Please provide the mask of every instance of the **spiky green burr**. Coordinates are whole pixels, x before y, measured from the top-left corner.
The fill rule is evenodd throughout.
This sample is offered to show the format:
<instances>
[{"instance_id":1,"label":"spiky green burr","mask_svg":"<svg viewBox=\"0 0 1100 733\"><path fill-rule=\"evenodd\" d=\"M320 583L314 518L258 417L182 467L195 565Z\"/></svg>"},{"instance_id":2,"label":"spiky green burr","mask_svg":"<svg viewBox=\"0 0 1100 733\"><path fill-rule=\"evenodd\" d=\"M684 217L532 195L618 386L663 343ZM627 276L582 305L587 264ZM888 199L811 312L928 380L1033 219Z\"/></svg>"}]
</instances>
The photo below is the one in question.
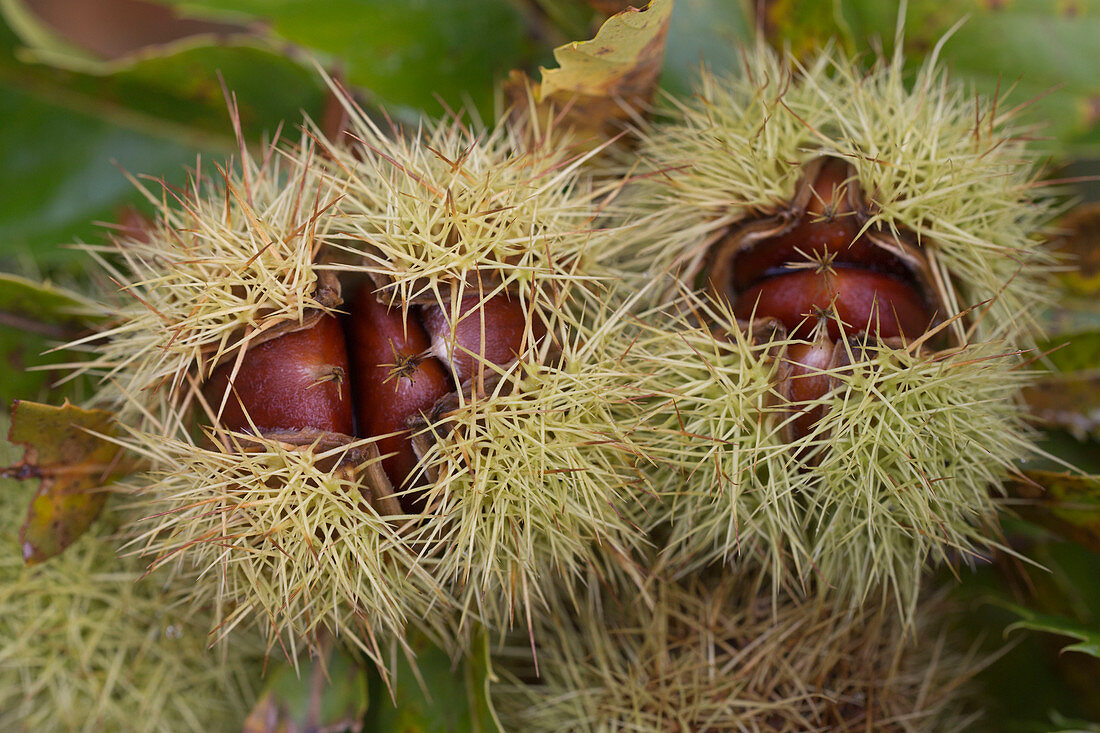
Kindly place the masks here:
<instances>
[{"instance_id":1,"label":"spiky green burr","mask_svg":"<svg viewBox=\"0 0 1100 733\"><path fill-rule=\"evenodd\" d=\"M348 102L352 134L338 142L311 130L293 145L277 144L211 176L195 174L185 190L155 197L156 217L145 229L90 250L112 281L101 305L109 325L76 345L91 354L75 371L100 378L95 405L117 412L122 442L143 468L120 487L144 518L134 523L127 548L190 582L190 603L215 607L221 636L259 624L287 654L329 632L359 647L379 664L411 623L442 639L447 624L479 620L507 627L540 603L542 577L604 562L599 547L628 556L642 535L627 517L634 513L637 448L611 406L624 411L636 395L609 350L602 291L612 272L603 265L621 241L595 221L600 202L616 184L599 184L584 170L585 154L514 127L427 121L418 130L382 129ZM239 368L246 350L347 310L342 301L366 282L380 301L403 314L434 305L449 313L456 298L507 295L548 332L507 364L486 363L474 379L419 416L411 431L430 497L422 514L402 514L381 471L377 439L310 430L245 434L219 424L222 407L203 390L215 369Z\"/></svg>"},{"instance_id":2,"label":"spiky green burr","mask_svg":"<svg viewBox=\"0 0 1100 733\"><path fill-rule=\"evenodd\" d=\"M423 463L432 482L428 491L429 517L409 531L410 542L432 556L431 573L456 602L462 624L476 618L497 627L518 623L539 605L546 576L579 577L580 569L603 563L603 553L628 556L642 536L628 518L637 506L637 447L619 413L629 413L637 392L622 373L612 324L626 314L606 301L605 293L617 274L609 266L622 242L621 229L598 220L601 204L622 182L597 180L585 167L597 151L574 148L565 134L502 123L489 128L455 117L411 131L385 130L349 102L351 145L326 144L327 156L318 162L345 191L331 232L339 251L333 269L345 278L369 278L382 299L404 309L419 303L448 311L455 298L509 293L520 301L532 321L546 323L548 335L512 364L492 366L424 419L418 432Z\"/></svg>"},{"instance_id":3,"label":"spiky green burr","mask_svg":"<svg viewBox=\"0 0 1100 733\"><path fill-rule=\"evenodd\" d=\"M163 436L194 432L184 419L198 412L215 413L220 406L202 405L199 386L217 365L240 354L242 345L255 344L301 325L320 312L332 312L340 303L340 293L316 266L326 232L329 211L340 194L307 166L315 151L305 135L296 146L271 144L257 158L241 145L242 160L222 166L199 160L181 191L167 187L158 192L134 180L156 212L137 229L121 229L108 245L82 245L99 266L101 329L69 347L87 352L88 359L73 364L73 374L88 374L96 380L96 405L114 410L120 419Z\"/></svg>"},{"instance_id":4,"label":"spiky green burr","mask_svg":"<svg viewBox=\"0 0 1100 733\"><path fill-rule=\"evenodd\" d=\"M741 331L726 308L695 299L693 312L674 318L656 311L640 316L630 353L640 390L654 395L634 439L647 447L652 485L662 498L640 519L666 543L663 551L673 572L694 570L715 562L759 562L769 569L774 582L793 592L810 588L857 603L884 594L908 609L916 598L922 572L929 563L972 560L997 544L995 488L1017 459L1034 448L1015 397L1027 377L1015 352L1005 352L1003 344L976 344L930 355L914 349L879 347L861 350L860 358L827 372L836 385L828 394L799 409L823 405L825 413L809 434L793 440L783 430L798 414L776 394L777 357L791 341L755 338Z\"/></svg>"},{"instance_id":5,"label":"spiky green burr","mask_svg":"<svg viewBox=\"0 0 1100 733\"><path fill-rule=\"evenodd\" d=\"M563 730L608 733L614 731L785 731L868 729L887 731L962 731L970 721L960 710L960 693L979 666L974 659L951 652L936 601L922 606L912 637L896 617L875 608L852 610L815 599L801 602L763 590L751 572L738 578L717 576L675 583L654 575L640 588L592 594L578 613L561 606L539 620L538 675L520 648L503 650L494 667L503 680L493 688L494 705L508 729L537 732Z\"/></svg>"},{"instance_id":6,"label":"spiky green burr","mask_svg":"<svg viewBox=\"0 0 1100 733\"><path fill-rule=\"evenodd\" d=\"M880 597L911 610L923 569L934 562L971 560L998 543L996 494L1001 480L1035 450L1018 403L1037 313L1049 296L1049 258L1038 245L1042 228L1053 212L1051 192L1036 182L1038 155L1028 147L1009 107L999 100L983 102L949 81L933 56L908 82L901 57L877 60L869 71L831 49L802 64L761 46L745 52L738 74L720 78L704 73L694 97L677 101L641 135L640 149L650 174L636 177L619 200L628 216L637 217L624 267L634 264L634 283L666 278L650 288L652 310L639 316L632 355L645 390L654 394L646 425L654 434L634 437L649 448L659 500L645 513L674 570L694 570L715 561L764 563L777 586L847 597L854 604ZM859 232L895 247L930 312L931 329L918 337L879 339L842 324L835 364L807 371L828 383L821 396L791 401L785 368L804 341L769 319L738 320L724 290L707 279L724 243L755 226L788 231L820 194L806 174L820 160L841 161L855 195ZM834 326L837 317L825 310L805 316ZM833 273L831 261L799 264ZM810 429L793 421L814 414Z\"/></svg>"},{"instance_id":7,"label":"spiky green burr","mask_svg":"<svg viewBox=\"0 0 1100 733\"><path fill-rule=\"evenodd\" d=\"M239 636L230 647L212 648L211 619L200 607L181 605L181 587L166 584L163 575L145 576L145 565L134 558L117 558L107 519L63 554L39 566L25 567L17 551L17 528L24 502L7 499L0 508L0 539L7 550L0 559L0 728L12 731L79 731L102 730L199 732L239 730L259 686L264 648L261 640L250 635Z\"/></svg>"}]
</instances>

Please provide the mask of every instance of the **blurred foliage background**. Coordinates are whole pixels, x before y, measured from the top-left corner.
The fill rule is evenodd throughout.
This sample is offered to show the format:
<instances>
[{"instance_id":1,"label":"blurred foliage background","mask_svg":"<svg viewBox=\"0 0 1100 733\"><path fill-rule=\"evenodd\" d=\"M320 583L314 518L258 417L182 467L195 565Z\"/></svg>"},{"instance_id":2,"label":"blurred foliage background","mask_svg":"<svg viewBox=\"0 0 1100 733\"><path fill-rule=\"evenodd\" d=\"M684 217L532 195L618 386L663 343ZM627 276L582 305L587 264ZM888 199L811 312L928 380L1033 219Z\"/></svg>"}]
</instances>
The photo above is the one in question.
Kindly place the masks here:
<instances>
[{"instance_id":1,"label":"blurred foliage background","mask_svg":"<svg viewBox=\"0 0 1100 733\"><path fill-rule=\"evenodd\" d=\"M630 4L618 0L0 0L0 372L0 398L50 399L50 373L23 371L60 357L41 353L65 339L70 302L49 287L50 282L81 290L85 258L64 244L101 241L103 226L143 203L123 171L173 183L182 182L186 165L232 156L234 145L226 94L236 97L245 139L256 146L279 131L294 136L304 114L318 121L333 113L318 67L338 76L370 107L406 120L467 105L489 120L501 107L499 85L514 68L538 78L539 66L554 66L554 48L591 37L607 17ZM1100 85L1100 8L1088 0L911 0L903 14L905 52L914 66L942 42L940 55L953 77L972 86L974 93L1020 109L1024 119L1035 125L1035 145L1048 156L1047 176L1062 181L1073 204L1049 244L1067 255L1062 298L1047 317L1050 357L1036 364L1047 373L1028 399L1050 452L1095 475L1100 469ZM997 650L1012 623L1051 633L1022 630L1007 634L1012 647L992 662L979 682L985 713L979 727L1001 731L1100 730L1100 692L1100 496L1096 481L1049 476L1041 493L1022 483L1011 492L1020 517L1006 520L1006 542L1043 566L1030 565L1008 555L991 558L956 587L965 642ZM800 56L830 42L856 53L893 52L899 4L880 0L675 0L660 86L675 93L687 93L701 62L720 72L735 65L739 46L761 37ZM1065 470L1055 460L1024 468ZM1061 652L1074 639L1082 649Z\"/></svg>"}]
</instances>

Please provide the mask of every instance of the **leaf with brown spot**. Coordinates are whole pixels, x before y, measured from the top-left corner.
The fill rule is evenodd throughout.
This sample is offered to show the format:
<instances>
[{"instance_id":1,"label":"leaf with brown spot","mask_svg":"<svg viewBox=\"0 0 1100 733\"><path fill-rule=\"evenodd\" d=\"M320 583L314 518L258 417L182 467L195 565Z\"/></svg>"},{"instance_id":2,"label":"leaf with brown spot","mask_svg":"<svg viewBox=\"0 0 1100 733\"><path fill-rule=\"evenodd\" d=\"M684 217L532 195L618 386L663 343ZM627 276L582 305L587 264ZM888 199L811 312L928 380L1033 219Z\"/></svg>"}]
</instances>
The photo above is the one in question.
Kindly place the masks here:
<instances>
[{"instance_id":1,"label":"leaf with brown spot","mask_svg":"<svg viewBox=\"0 0 1100 733\"><path fill-rule=\"evenodd\" d=\"M254 36L251 30L239 24L184 17L174 8L146 0L10 0L2 5L7 22L28 47L26 53L37 60L64 68L95 73L106 73L123 67L143 57L168 54L179 48Z\"/></svg>"},{"instance_id":2,"label":"leaf with brown spot","mask_svg":"<svg viewBox=\"0 0 1100 733\"><path fill-rule=\"evenodd\" d=\"M529 91L542 115L551 109L564 110L564 126L571 126L583 138L606 139L615 135L628 114L623 105L635 107L652 101L661 67L674 0L652 0L643 10L631 7L609 18L591 40L567 44L554 49L554 56L560 67L552 69L541 68L542 82L534 85L522 72L514 72L505 86L506 92L519 110L526 110Z\"/></svg>"},{"instance_id":3,"label":"leaf with brown spot","mask_svg":"<svg viewBox=\"0 0 1100 733\"><path fill-rule=\"evenodd\" d=\"M362 730L362 722L369 703L367 674L357 662L329 641L318 655L296 669L291 664L282 664L269 674L265 691L253 708L243 725L242 733L350 733Z\"/></svg>"},{"instance_id":4,"label":"leaf with brown spot","mask_svg":"<svg viewBox=\"0 0 1100 733\"><path fill-rule=\"evenodd\" d=\"M1094 552L1100 552L1100 477L1051 471L1032 470L1023 472L1021 476L1007 482L1006 489L1009 496L1017 501L1013 503L1013 509L1023 518L1050 530Z\"/></svg>"},{"instance_id":5,"label":"leaf with brown spot","mask_svg":"<svg viewBox=\"0 0 1100 733\"><path fill-rule=\"evenodd\" d=\"M40 563L60 553L84 533L100 513L109 494L106 486L123 471L119 446L100 437L114 434L113 414L102 410L86 410L67 403L61 407L16 400L13 405L8 440L26 447L21 463L0 470L0 477L19 479L39 479L40 483L20 531L20 541L25 562L29 565Z\"/></svg>"},{"instance_id":6,"label":"leaf with brown spot","mask_svg":"<svg viewBox=\"0 0 1100 733\"><path fill-rule=\"evenodd\" d=\"M1057 375L1040 379L1024 390L1024 397L1032 416L1046 426L1066 430L1080 440L1092 439L1100 441L1100 373L1075 373Z\"/></svg>"},{"instance_id":7,"label":"leaf with brown spot","mask_svg":"<svg viewBox=\"0 0 1100 733\"><path fill-rule=\"evenodd\" d=\"M1094 296L1100 293L1100 201L1075 207L1060 222L1060 235L1051 241L1052 249L1066 259L1067 269L1059 274L1059 278L1070 291L1083 296Z\"/></svg>"}]
</instances>

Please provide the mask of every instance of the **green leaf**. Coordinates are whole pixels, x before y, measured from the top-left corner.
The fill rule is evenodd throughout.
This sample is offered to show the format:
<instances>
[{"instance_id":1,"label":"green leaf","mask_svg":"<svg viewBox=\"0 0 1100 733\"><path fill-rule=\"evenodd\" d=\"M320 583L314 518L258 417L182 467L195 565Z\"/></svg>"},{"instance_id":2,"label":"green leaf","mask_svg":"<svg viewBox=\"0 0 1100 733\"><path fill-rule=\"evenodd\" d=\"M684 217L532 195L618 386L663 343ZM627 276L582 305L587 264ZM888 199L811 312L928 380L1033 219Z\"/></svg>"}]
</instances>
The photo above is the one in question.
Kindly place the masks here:
<instances>
[{"instance_id":1,"label":"green leaf","mask_svg":"<svg viewBox=\"0 0 1100 733\"><path fill-rule=\"evenodd\" d=\"M1077 372L1090 370L1100 366L1100 331L1061 334L1038 344L1039 352L1044 354L1054 368L1062 372Z\"/></svg>"},{"instance_id":2,"label":"green leaf","mask_svg":"<svg viewBox=\"0 0 1100 733\"><path fill-rule=\"evenodd\" d=\"M736 68L739 58L739 46L752 42L753 28L748 0L675 0L675 6L670 22L661 85L670 91L681 94L689 93L698 77L701 65L705 63L713 72L722 73Z\"/></svg>"},{"instance_id":3,"label":"green leaf","mask_svg":"<svg viewBox=\"0 0 1100 733\"><path fill-rule=\"evenodd\" d=\"M500 733L499 724L488 696L488 685L491 677L487 640L482 633L476 639L470 657L455 664L444 651L421 639L410 641L416 656L414 669L404 657L399 659L391 679L393 696L392 701L381 681L371 687L378 695L372 702L365 728L373 733Z\"/></svg>"},{"instance_id":4,"label":"green leaf","mask_svg":"<svg viewBox=\"0 0 1100 733\"><path fill-rule=\"evenodd\" d=\"M125 468L120 462L120 447L98 436L113 435L113 415L103 410L86 410L68 404L59 407L17 400L12 409L8 440L26 447L22 462L0 471L0 478L36 479L40 482L19 535L23 556L27 564L37 564L59 554L84 533L100 513L109 494L105 487Z\"/></svg>"},{"instance_id":5,"label":"green leaf","mask_svg":"<svg viewBox=\"0 0 1100 733\"><path fill-rule=\"evenodd\" d=\"M126 168L154 173L181 172L183 163L194 160L194 149L118 128L103 121L46 104L20 92L0 87L0 116L6 121L0 147L0 169L5 173L0 182L0 260L32 254L39 265L61 262L85 256L55 245L100 236L93 219L111 220L116 208L139 197L112 161Z\"/></svg>"},{"instance_id":6,"label":"green leaf","mask_svg":"<svg viewBox=\"0 0 1100 733\"><path fill-rule=\"evenodd\" d=\"M86 13L87 0L54 0L48 3L32 2L25 0L0 0L0 11L10 26L17 31L26 44L25 57L60 67L97 74L104 74L127 66L143 56L166 55L185 47L210 44L224 38L249 35L249 30L243 26L181 17L172 8L146 0L95 0L95 13Z\"/></svg>"},{"instance_id":7,"label":"green leaf","mask_svg":"<svg viewBox=\"0 0 1100 733\"><path fill-rule=\"evenodd\" d=\"M15 327L24 330L37 330L52 326L57 329L56 335L64 337L69 335L65 328L83 329L94 320L92 305L80 294L60 288L48 282L39 282L7 273L0 273L0 326Z\"/></svg>"},{"instance_id":8,"label":"green leaf","mask_svg":"<svg viewBox=\"0 0 1100 733\"><path fill-rule=\"evenodd\" d=\"M954 78L971 81L986 98L1015 86L1006 104L1013 106L1035 101L1023 118L1043 126L1040 134L1054 136L1065 154L1083 154L1100 150L1100 54L1096 54L1096 40L1100 35L1100 9L1093 4L1061 0L1014 0L1010 2L971 0L947 4L936 0L916 0L909 2L905 23L906 52L916 57L928 52L951 27L965 18L965 22L945 44L941 56ZM868 49L867 41L879 37L888 49L892 44L897 17L897 5L876 0L843 0L840 6L852 38L859 42L858 50Z\"/></svg>"},{"instance_id":9,"label":"green leaf","mask_svg":"<svg viewBox=\"0 0 1100 733\"><path fill-rule=\"evenodd\" d=\"M819 50L832 40L838 39L844 42L848 40L837 25L836 4L832 2L805 2L801 0L762 0L755 5L757 23L769 43L778 48L788 47L795 57L802 59ZM843 45L850 46L850 42Z\"/></svg>"},{"instance_id":10,"label":"green leaf","mask_svg":"<svg viewBox=\"0 0 1100 733\"><path fill-rule=\"evenodd\" d=\"M1003 603L1004 607L1020 617L1020 621L1012 624L1005 630L1006 634L1018 629L1026 629L1056 634L1077 639L1078 643L1066 645L1061 652L1081 652L1100 659L1100 629L1085 627L1065 617L1042 613L1011 603Z\"/></svg>"},{"instance_id":11,"label":"green leaf","mask_svg":"<svg viewBox=\"0 0 1100 733\"><path fill-rule=\"evenodd\" d=\"M43 53L40 45L28 50L27 43L40 41L18 38L10 28L0 25L0 87L75 114L108 122L106 129L130 141L153 138L155 143L140 151L150 164L134 165L134 155L114 155L123 166L135 172L159 176L166 172L177 172L180 163L193 163L195 151L232 153L236 148L221 81L235 96L245 138L253 145L284 122L292 128L300 121L303 111L320 118L325 102L325 88L320 77L305 58L293 59L284 54L286 43L274 47L267 39L251 38L232 45L209 45L157 48L142 56L124 58L109 67L110 73L83 73L42 63L59 60ZM70 158L69 146L79 152L88 146L86 136L70 140L46 127L39 136L55 144L58 158ZM187 154L167 169L153 166L173 152L163 139L175 141L174 147L186 149ZM105 166L110 166L109 158L97 158ZM7 145L10 132L3 133Z\"/></svg>"},{"instance_id":12,"label":"green leaf","mask_svg":"<svg viewBox=\"0 0 1100 733\"><path fill-rule=\"evenodd\" d=\"M4 388L3 394L26 398L45 397L47 385L59 376L42 369L50 365L69 361L73 355L65 352L46 353L51 349L80 335L89 326L89 306L79 295L59 289L48 283L38 283L6 273L0 273L0 383ZM29 371L34 366L38 371Z\"/></svg>"},{"instance_id":13,"label":"green leaf","mask_svg":"<svg viewBox=\"0 0 1100 733\"><path fill-rule=\"evenodd\" d=\"M491 685L496 679L492 671L490 646L488 633L482 628L474 637L471 651L466 658L464 667L468 698L472 701L471 713L474 731L485 733L503 733L503 729L492 703L491 694Z\"/></svg>"},{"instance_id":14,"label":"green leaf","mask_svg":"<svg viewBox=\"0 0 1100 733\"><path fill-rule=\"evenodd\" d=\"M436 93L452 108L460 107L468 95L487 117L491 110L496 83L512 68L525 66L532 50L519 7L507 0L449 0L442 2L395 0L331 0L322 4L309 0L187 0L176 3L191 13L205 13L212 17L238 19L242 13L269 24L272 34L336 61L349 83L363 87L383 103L440 111Z\"/></svg>"},{"instance_id":15,"label":"green leaf","mask_svg":"<svg viewBox=\"0 0 1100 733\"><path fill-rule=\"evenodd\" d=\"M1079 720L1070 719L1056 712L1051 714L1051 724L1055 726L1049 733L1100 733L1100 722Z\"/></svg>"},{"instance_id":16,"label":"green leaf","mask_svg":"<svg viewBox=\"0 0 1100 733\"><path fill-rule=\"evenodd\" d=\"M265 690L244 723L242 733L338 733L362 730L362 720L367 711L369 702L368 675L355 659L334 644L329 643L316 656L297 666L286 663L278 665L269 673Z\"/></svg>"},{"instance_id":17,"label":"green leaf","mask_svg":"<svg viewBox=\"0 0 1100 733\"><path fill-rule=\"evenodd\" d=\"M1027 470L1020 477L1006 483L1006 493L1018 501L1013 502L1013 509L1022 517L1059 534L1095 552L1100 553L1100 477L1048 471Z\"/></svg>"}]
</instances>

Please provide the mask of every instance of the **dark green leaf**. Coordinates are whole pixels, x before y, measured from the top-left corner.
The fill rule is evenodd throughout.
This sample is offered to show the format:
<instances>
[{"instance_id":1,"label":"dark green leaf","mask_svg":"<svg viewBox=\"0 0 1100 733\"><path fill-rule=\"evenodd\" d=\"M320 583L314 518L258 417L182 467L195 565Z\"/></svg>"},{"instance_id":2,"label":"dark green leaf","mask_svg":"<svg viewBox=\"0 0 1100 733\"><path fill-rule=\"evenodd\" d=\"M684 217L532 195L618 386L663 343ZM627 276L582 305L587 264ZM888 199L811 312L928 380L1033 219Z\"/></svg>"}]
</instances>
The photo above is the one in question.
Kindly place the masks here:
<instances>
[{"instance_id":1,"label":"dark green leaf","mask_svg":"<svg viewBox=\"0 0 1100 733\"><path fill-rule=\"evenodd\" d=\"M324 3L302 0L187 0L185 5L191 13L205 11L214 17L239 18L242 13L267 22L275 35L336 62L349 83L363 87L387 105L403 105L439 112L438 93L451 107L461 106L467 94L485 114L491 112L495 86L512 68L524 67L532 51L520 10L507 0L449 0L445 2L394 0L332 0Z\"/></svg>"},{"instance_id":2,"label":"dark green leaf","mask_svg":"<svg viewBox=\"0 0 1100 733\"><path fill-rule=\"evenodd\" d=\"M5 0L0 9L9 25L17 31L27 46L25 56L52 65L100 74L123 68L142 56L165 55L188 45L208 44L219 39L250 34L248 28L234 24L218 23L183 17L171 8L150 0L53 0L44 3L31 0Z\"/></svg>"},{"instance_id":3,"label":"dark green leaf","mask_svg":"<svg viewBox=\"0 0 1100 733\"><path fill-rule=\"evenodd\" d=\"M471 712L474 731L482 733L502 733L502 728L491 700L491 684L495 679L492 670L488 632L482 630L475 635L471 651L466 658L464 666L468 697L472 702Z\"/></svg>"},{"instance_id":4,"label":"dark green leaf","mask_svg":"<svg viewBox=\"0 0 1100 733\"><path fill-rule=\"evenodd\" d=\"M368 676L356 660L334 644L328 644L319 655L299 664L297 671L292 664L281 664L269 673L265 690L244 723L243 733L342 733L362 730L362 720L367 710L369 701Z\"/></svg>"},{"instance_id":5,"label":"dark green leaf","mask_svg":"<svg viewBox=\"0 0 1100 733\"><path fill-rule=\"evenodd\" d=\"M37 39L19 39L7 26L0 26L0 85L21 90L34 97L150 136L173 139L191 148L207 151L231 152L236 149L220 78L237 99L245 138L254 145L264 133L271 134L279 124L297 125L303 110L318 117L323 109L325 94L323 82L305 58L293 59L284 53L287 44L274 45L256 36L239 45L206 45L159 48L137 57L123 59L111 66L109 75L83 73L42 63L25 63L36 52L25 47ZM129 166L133 171L161 175L161 171L139 166Z\"/></svg>"},{"instance_id":6,"label":"dark green leaf","mask_svg":"<svg viewBox=\"0 0 1100 733\"><path fill-rule=\"evenodd\" d=\"M416 655L415 671L405 658L400 659L391 681L393 688L393 701L380 681L371 688L378 694L372 702L365 729L375 733L499 733L500 729L488 697L488 681L491 675L488 660L487 642L479 635L470 658L454 663L445 652L421 639L411 642Z\"/></svg>"},{"instance_id":7,"label":"dark green leaf","mask_svg":"<svg viewBox=\"0 0 1100 733\"><path fill-rule=\"evenodd\" d=\"M1026 629L1051 633L1076 639L1079 641L1064 647L1061 652L1081 652L1100 659L1100 629L1087 627L1064 617L1037 612L1019 605L1006 603L1004 606L1022 619L1006 628L1006 634L1018 629Z\"/></svg>"},{"instance_id":8,"label":"dark green leaf","mask_svg":"<svg viewBox=\"0 0 1100 733\"><path fill-rule=\"evenodd\" d=\"M123 129L103 121L47 104L20 92L0 87L0 115L5 121L0 156L0 168L5 174L0 180L0 259L9 259L22 254L33 254L38 264L83 258L80 254L56 246L80 239L101 236L94 220L112 220L116 208L126 202L137 201L137 193L112 161L132 170L158 173L181 171L184 162L194 162L194 149Z\"/></svg>"},{"instance_id":9,"label":"dark green leaf","mask_svg":"<svg viewBox=\"0 0 1100 733\"><path fill-rule=\"evenodd\" d=\"M47 351L79 336L88 325L88 307L78 295L61 290L47 283L41 283L0 272L0 402L5 408L12 398L44 398L46 385L53 382L60 376L41 369L50 365L71 360L73 354Z\"/></svg>"}]
</instances>

